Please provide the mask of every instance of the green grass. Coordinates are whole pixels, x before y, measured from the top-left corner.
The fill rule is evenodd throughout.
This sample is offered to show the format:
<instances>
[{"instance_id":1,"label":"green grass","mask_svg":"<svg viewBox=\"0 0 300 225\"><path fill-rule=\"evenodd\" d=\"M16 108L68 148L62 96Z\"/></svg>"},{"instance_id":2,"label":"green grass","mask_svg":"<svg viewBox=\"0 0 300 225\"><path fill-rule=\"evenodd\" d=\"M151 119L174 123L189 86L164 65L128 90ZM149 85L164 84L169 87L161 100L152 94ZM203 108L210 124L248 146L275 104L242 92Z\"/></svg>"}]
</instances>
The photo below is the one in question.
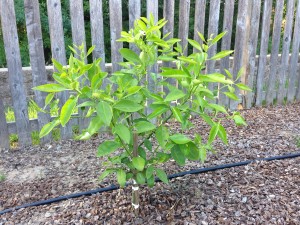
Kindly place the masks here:
<instances>
[{"instance_id":1,"label":"green grass","mask_svg":"<svg viewBox=\"0 0 300 225\"><path fill-rule=\"evenodd\" d=\"M15 117L14 112L12 107L6 107L5 111L6 119L7 122L15 122ZM33 105L29 103L28 106L28 113L29 119L37 119L38 115L38 114L37 110L33 107ZM10 142L10 146L15 149L18 145L18 135L16 134L10 134L9 136ZM32 132L31 133L32 145L39 145L40 143L39 133L38 131L34 131ZM60 130L59 128L55 128L52 132L52 138L54 141L58 141L61 139ZM76 125L72 127L73 133L74 136L79 134L79 127L80 126ZM54 109L50 112L51 116L57 116L56 110Z\"/></svg>"}]
</instances>

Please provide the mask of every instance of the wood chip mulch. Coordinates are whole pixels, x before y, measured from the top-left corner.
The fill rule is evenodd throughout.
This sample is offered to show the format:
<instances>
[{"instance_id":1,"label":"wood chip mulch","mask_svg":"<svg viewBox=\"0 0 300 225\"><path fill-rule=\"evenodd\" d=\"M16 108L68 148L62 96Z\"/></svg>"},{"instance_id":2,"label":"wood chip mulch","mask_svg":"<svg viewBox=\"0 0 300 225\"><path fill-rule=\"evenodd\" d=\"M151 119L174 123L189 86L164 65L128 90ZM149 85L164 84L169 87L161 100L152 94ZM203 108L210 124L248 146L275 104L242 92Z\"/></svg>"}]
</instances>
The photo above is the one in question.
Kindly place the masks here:
<instances>
[{"instance_id":1,"label":"wood chip mulch","mask_svg":"<svg viewBox=\"0 0 300 225\"><path fill-rule=\"evenodd\" d=\"M300 158L295 158L268 162L260 161L244 166L226 169L195 175L189 175L171 180L169 186L158 182L153 189L142 188L141 195L141 208L139 217L134 216L131 206L131 187L59 202L48 205L27 208L0 215L0 225L9 224L200 224L204 225L211 224L300 224ZM103 133L96 139L85 142L67 141L62 141L41 146L33 146L22 149L0 151L0 170L6 177L5 181L0 182L0 211L12 207L27 203L83 191L109 186L115 180L107 179L99 185L97 178L101 172L101 159L95 157L95 150L100 142L110 137ZM186 170L264 157L300 152L300 103L284 107L280 106L247 110L240 112L245 116L248 127L236 127L228 120L225 125L228 131L229 146L223 145L219 139L215 144L216 154L209 154L207 162L203 164L196 162L188 162L185 167L179 167L172 161L162 167L170 174ZM195 127L187 132L191 136L197 132L205 137L209 129L200 119L193 119ZM170 129L176 129L177 124L170 124Z\"/></svg>"}]
</instances>

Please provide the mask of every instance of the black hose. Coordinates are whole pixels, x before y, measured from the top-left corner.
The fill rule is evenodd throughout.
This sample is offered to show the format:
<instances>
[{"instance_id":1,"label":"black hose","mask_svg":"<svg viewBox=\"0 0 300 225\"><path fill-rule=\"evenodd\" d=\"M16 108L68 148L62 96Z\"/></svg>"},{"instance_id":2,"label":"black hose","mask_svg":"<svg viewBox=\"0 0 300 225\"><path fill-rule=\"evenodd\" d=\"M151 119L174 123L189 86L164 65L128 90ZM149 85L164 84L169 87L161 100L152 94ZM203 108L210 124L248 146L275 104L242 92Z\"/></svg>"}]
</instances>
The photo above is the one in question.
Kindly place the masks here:
<instances>
[{"instance_id":1,"label":"black hose","mask_svg":"<svg viewBox=\"0 0 300 225\"><path fill-rule=\"evenodd\" d=\"M196 169L182 172L174 174L168 175L168 179L171 179L184 176L184 175L193 174L205 173L206 172L219 170L229 168L246 165L257 161L269 161L286 159L295 158L300 156L300 153L294 153L292 154L288 154L280 156L276 156L265 158L259 158L252 160L243 161L235 163L224 164L211 167ZM115 190L120 188L116 185L112 185L104 188L100 188L84 192L76 193L55 198L48 199L22 205L0 211L0 215L20 209L30 207L44 205L53 203L73 198L75 198L83 196L91 196L89 195L105 192ZM160 181L157 177L155 180L156 182L160 182Z\"/></svg>"}]
</instances>

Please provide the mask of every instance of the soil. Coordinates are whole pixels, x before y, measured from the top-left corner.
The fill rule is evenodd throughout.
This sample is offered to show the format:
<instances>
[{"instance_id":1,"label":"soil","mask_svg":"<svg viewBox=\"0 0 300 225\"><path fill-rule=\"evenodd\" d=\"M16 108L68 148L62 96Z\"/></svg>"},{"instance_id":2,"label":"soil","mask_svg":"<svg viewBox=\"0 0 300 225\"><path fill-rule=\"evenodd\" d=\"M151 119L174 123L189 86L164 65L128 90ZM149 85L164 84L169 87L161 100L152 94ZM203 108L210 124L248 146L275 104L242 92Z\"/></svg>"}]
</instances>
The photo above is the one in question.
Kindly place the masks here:
<instances>
[{"instance_id":1,"label":"soil","mask_svg":"<svg viewBox=\"0 0 300 225\"><path fill-rule=\"evenodd\" d=\"M151 189L146 187L141 189L140 217L135 217L131 207L131 187L59 202L48 205L27 208L0 215L0 225L11 224L187 224L300 224L300 158L268 162L258 161L249 165L195 175L189 175L171 180L169 186L162 183L156 183L155 187ZM67 140L48 144L41 146L34 146L12 150L1 150L0 155L0 170L5 176L5 181L0 182L0 211L12 207L27 203L108 186L116 181L110 177L99 183L97 179L102 170L101 163L102 159L95 156L97 146L104 140L111 138L108 134L102 134L95 138L86 142ZM170 174L192 169L264 157L300 152L300 103L282 107L255 108L241 111L247 122L248 127L237 127L230 121L226 121L225 126L228 132L229 146L224 146L219 139L215 144L216 154L209 153L207 161L203 164L199 162L189 162L183 167L177 166L175 162L171 161L161 167ZM200 119L193 119L194 128L188 130L188 135L200 134L205 138L210 128ZM172 122L169 129L176 129L178 125Z\"/></svg>"}]
</instances>

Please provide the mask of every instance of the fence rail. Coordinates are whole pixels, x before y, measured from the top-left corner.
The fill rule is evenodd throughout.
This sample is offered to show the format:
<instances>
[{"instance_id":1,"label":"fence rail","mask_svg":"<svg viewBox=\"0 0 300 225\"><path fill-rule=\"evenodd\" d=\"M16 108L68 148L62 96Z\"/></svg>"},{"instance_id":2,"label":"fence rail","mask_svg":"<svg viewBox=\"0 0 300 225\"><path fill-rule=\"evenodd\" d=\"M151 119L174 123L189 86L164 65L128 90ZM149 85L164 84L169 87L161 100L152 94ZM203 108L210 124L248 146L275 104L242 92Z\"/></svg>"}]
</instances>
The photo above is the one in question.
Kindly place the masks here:
<instances>
[{"instance_id":1,"label":"fence rail","mask_svg":"<svg viewBox=\"0 0 300 225\"><path fill-rule=\"evenodd\" d=\"M204 0L182 0L178 2L174 0L146 0L146 14L144 15L141 9L143 1L137 0L128 0L128 9L123 9L121 0L109 0L109 11L110 27L104 27L103 14L103 0L89 0L90 13L91 41L96 47L92 58L103 58L101 66L105 71L107 55L111 55L112 71L120 69L119 63L123 60L118 50L124 45L120 42L116 42L124 26L122 14L125 10L129 10L129 28L133 26L133 21L140 16L148 16L152 13L157 20L164 16L169 22L164 28L163 33L171 32L170 37L181 37L183 45L187 43L186 38L198 38L197 32L200 31L206 38L226 29L227 33L220 45L210 49L209 55L214 55L217 50L229 49L233 45L235 51L231 61L229 57L222 59L219 63L209 62L207 66L207 71L212 72L216 70L222 71L226 68L230 69L235 76L241 67L245 68L240 81L253 88L253 93L240 93L243 106L247 108L255 106L289 103L300 100L299 64L300 6L299 0L212 0L208 1ZM25 86L21 60L14 5L14 1L8 0L1 0L0 8L1 29L5 48L8 71L8 81L16 120L13 124L5 122L5 109L2 96L0 96L0 148L9 148L9 134L17 133L20 146L31 145L30 131L38 130L46 123L50 121L50 116L38 114L38 120L29 120ZM33 86L39 85L47 82L39 6L39 0L24 0L24 8ZM47 8L52 56L63 65L67 64L61 5L61 0L47 0ZM70 13L73 42L78 45L86 42L86 36L83 5L83 0L70 0ZM75 119L71 125L61 129L61 137L64 139L72 137L72 124L81 124L80 119ZM107 52L104 45L105 39L104 32L110 28L111 53ZM223 96L219 96L218 101L224 105L236 109L236 103L230 101ZM35 99L38 104L42 105L45 95L35 92ZM59 96L62 105L66 99L68 93L64 93ZM42 142L47 142L51 140L51 136L43 138ZM156 64L151 70L156 73L158 69ZM186 54L194 50L186 49ZM174 33L176 26L179 33ZM270 50L271 55L267 57ZM134 46L129 46L134 50Z\"/></svg>"}]
</instances>

